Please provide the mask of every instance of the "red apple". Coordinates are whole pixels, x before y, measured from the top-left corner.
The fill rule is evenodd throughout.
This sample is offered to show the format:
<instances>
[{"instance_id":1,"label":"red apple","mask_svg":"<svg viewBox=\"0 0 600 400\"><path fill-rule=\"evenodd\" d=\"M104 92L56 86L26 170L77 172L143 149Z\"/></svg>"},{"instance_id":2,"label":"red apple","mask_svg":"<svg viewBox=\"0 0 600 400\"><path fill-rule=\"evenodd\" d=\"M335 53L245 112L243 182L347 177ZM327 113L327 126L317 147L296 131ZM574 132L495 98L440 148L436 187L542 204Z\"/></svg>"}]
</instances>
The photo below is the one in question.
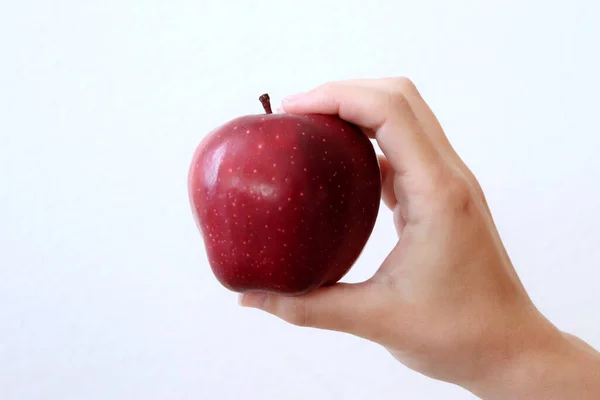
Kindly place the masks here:
<instances>
[{"instance_id":1,"label":"red apple","mask_svg":"<svg viewBox=\"0 0 600 400\"><path fill-rule=\"evenodd\" d=\"M194 217L204 241L210 265L217 279L227 288L235 292L262 291L290 295L300 295L324 285L334 284L344 276L358 258L373 230L380 204L381 180L377 156L369 139L359 128L333 116L272 114L267 94L260 97L267 114L243 116L226 123L209 134L200 144L194 155L189 174L189 193Z\"/></svg>"}]
</instances>

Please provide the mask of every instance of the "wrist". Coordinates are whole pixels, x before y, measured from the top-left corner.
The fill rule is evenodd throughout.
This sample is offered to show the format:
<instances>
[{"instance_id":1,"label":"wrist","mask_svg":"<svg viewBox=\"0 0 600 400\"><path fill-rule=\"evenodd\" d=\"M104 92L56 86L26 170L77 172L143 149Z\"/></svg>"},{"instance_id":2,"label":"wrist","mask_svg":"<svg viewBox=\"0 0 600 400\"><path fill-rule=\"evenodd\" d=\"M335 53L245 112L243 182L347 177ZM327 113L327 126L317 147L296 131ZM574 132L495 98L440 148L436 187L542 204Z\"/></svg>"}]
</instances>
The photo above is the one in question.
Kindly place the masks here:
<instances>
[{"instance_id":1,"label":"wrist","mask_svg":"<svg viewBox=\"0 0 600 400\"><path fill-rule=\"evenodd\" d=\"M464 387L483 399L490 400L511 398L512 399L553 399L576 398L582 400L600 398L600 354L579 339L560 331L542 317L543 322L530 332L526 339L521 338L517 351L491 369L480 379Z\"/></svg>"}]
</instances>

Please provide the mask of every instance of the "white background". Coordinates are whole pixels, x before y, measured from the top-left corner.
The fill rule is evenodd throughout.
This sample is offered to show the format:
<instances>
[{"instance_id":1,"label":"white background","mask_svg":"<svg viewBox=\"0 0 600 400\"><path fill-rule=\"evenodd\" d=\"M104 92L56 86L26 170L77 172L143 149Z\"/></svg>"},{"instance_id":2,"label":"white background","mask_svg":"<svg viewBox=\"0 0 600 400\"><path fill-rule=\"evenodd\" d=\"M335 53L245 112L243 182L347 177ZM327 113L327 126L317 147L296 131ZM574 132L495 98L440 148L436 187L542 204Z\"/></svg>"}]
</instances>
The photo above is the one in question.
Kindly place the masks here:
<instances>
[{"instance_id":1,"label":"white background","mask_svg":"<svg viewBox=\"0 0 600 400\"><path fill-rule=\"evenodd\" d=\"M334 1L116 0L0 1L0 398L4 400L249 399L472 399L460 388L430 380L404 368L379 347L347 335L292 327L257 311L238 308L236 296L219 286L209 270L202 243L191 217L186 188L187 168L196 145L208 131L234 117L262 111L257 96L268 90L275 100L333 79L403 75L411 77L439 116L455 146L480 179L512 258L535 302L554 323L600 347L600 189L599 54L598 1ZM384 210L364 254L345 280L356 281L370 276L396 241L389 213Z\"/></svg>"}]
</instances>

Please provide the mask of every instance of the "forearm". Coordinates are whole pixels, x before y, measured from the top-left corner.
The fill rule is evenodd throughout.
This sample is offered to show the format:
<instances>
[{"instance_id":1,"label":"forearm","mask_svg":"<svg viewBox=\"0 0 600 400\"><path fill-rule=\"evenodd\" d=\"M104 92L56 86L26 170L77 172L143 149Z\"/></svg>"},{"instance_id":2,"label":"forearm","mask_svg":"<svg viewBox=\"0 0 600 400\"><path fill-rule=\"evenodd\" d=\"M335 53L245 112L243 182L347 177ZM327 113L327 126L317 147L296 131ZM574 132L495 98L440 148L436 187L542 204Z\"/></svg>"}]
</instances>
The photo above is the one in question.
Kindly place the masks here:
<instances>
[{"instance_id":1,"label":"forearm","mask_svg":"<svg viewBox=\"0 0 600 400\"><path fill-rule=\"evenodd\" d=\"M524 352L494 374L490 374L484 381L467 388L484 400L509 399L545 400L564 399L592 400L600 399L600 354L586 343L576 337L561 333L538 348L531 351Z\"/></svg>"}]
</instances>

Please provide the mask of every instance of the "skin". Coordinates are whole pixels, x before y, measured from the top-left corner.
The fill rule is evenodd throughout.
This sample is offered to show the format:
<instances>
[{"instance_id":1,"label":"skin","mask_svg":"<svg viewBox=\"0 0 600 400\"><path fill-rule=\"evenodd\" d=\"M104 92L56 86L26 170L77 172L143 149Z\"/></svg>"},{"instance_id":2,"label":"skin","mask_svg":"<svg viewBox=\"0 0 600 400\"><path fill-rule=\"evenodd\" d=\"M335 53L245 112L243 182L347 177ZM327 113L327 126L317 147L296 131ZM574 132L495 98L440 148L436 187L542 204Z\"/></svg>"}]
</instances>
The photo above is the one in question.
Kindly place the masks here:
<instances>
[{"instance_id":1,"label":"skin","mask_svg":"<svg viewBox=\"0 0 600 400\"><path fill-rule=\"evenodd\" d=\"M399 238L397 244L372 278L359 284L336 284L299 297L288 297L262 293L249 293L241 296L240 305L261 309L296 325L350 333L382 345L399 361L412 369L430 377L459 385L484 399L600 399L600 354L583 341L556 328L535 307L519 279L500 238L481 188L474 176L453 149L438 121L412 82L404 78L375 79L328 83L309 92L287 98L282 105L284 112L338 114L341 118L358 125L371 137L376 139L385 156L381 158L384 203L392 209Z\"/></svg>"}]
</instances>

